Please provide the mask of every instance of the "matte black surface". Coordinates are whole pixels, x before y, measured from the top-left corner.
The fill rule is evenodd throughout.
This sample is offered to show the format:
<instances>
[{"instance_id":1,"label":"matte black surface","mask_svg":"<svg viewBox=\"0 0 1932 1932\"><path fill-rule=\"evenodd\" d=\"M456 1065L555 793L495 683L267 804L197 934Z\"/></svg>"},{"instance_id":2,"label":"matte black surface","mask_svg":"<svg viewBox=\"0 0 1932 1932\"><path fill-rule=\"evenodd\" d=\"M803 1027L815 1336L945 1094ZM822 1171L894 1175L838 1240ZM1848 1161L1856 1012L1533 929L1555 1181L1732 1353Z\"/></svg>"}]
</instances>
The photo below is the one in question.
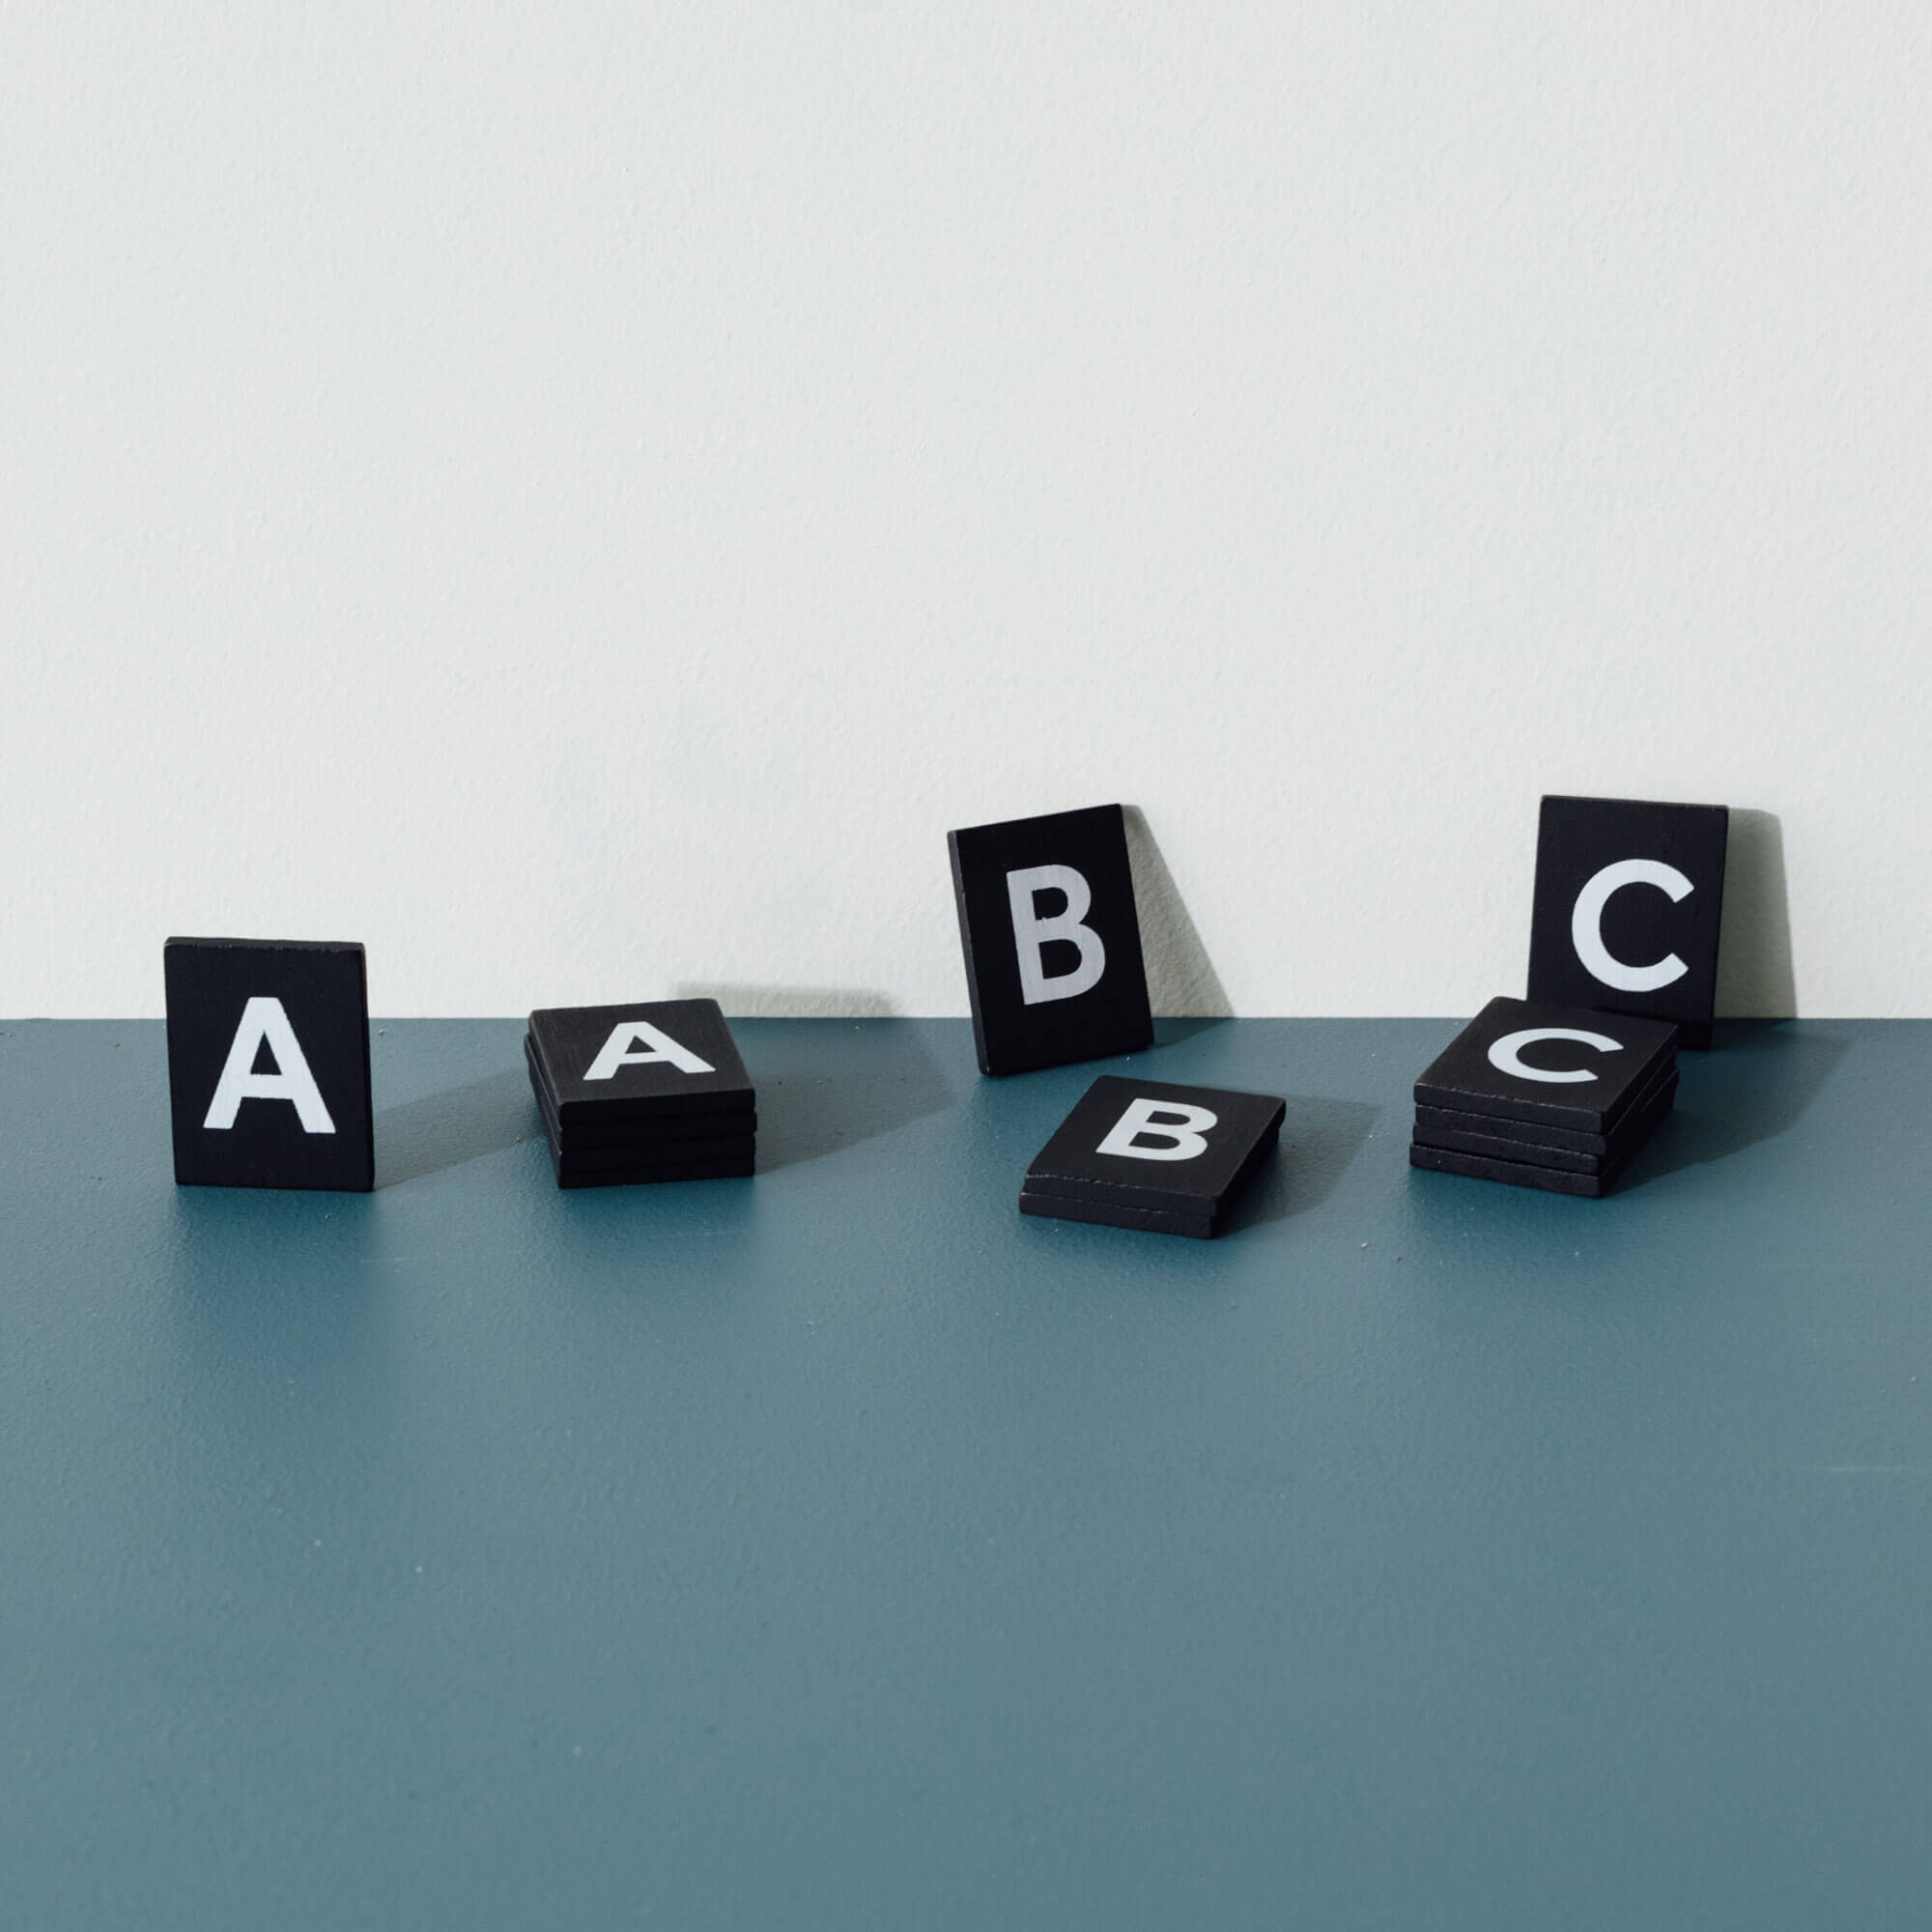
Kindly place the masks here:
<instances>
[{"instance_id":1,"label":"matte black surface","mask_svg":"<svg viewBox=\"0 0 1932 1932\"><path fill-rule=\"evenodd\" d=\"M164 972L175 1179L182 1184L363 1192L375 1183L364 948L360 944L176 937L164 943ZM250 999L277 1000L328 1117L329 1131L308 1130L292 1099L251 1095L242 1099L230 1127L205 1124ZM290 1073L265 1038L251 1058L250 1073Z\"/></svg>"},{"instance_id":2,"label":"matte black surface","mask_svg":"<svg viewBox=\"0 0 1932 1932\"><path fill-rule=\"evenodd\" d=\"M1219 1218L1120 1207L1102 1201L1075 1199L1023 1189L1018 1199L1021 1214L1041 1218L1059 1219L1129 1231L1185 1236L1200 1239L1213 1238L1220 1227Z\"/></svg>"},{"instance_id":3,"label":"matte black surface","mask_svg":"<svg viewBox=\"0 0 1932 1932\"><path fill-rule=\"evenodd\" d=\"M1614 1174L1656 1129L1670 1110L1676 1088L1667 1082L1654 1096L1634 1106L1620 1124L1605 1152L1585 1152L1516 1139L1508 1136L1427 1127L1418 1118L1412 1137L1415 1143L1437 1149L1589 1175Z\"/></svg>"},{"instance_id":4,"label":"matte black surface","mask_svg":"<svg viewBox=\"0 0 1932 1932\"><path fill-rule=\"evenodd\" d=\"M658 1142L675 1143L698 1135L713 1137L755 1134L758 1118L755 1109L729 1106L646 1115L622 1114L613 1119L578 1117L566 1129L555 1118L554 1102L543 1081L542 1069L526 1034L523 1044L533 1094L552 1138L575 1149L607 1146L642 1147Z\"/></svg>"},{"instance_id":5,"label":"matte black surface","mask_svg":"<svg viewBox=\"0 0 1932 1932\"><path fill-rule=\"evenodd\" d=\"M1213 1240L1153 1239L1016 1212L1017 1177L1099 1067L981 1080L966 1021L733 1021L765 1107L757 1180L558 1192L522 1068L519 1020L377 1020L378 1181L373 1195L175 1187L160 1023L0 1021L0 1802L8 1932L1921 1932L1932 1923L1932 1302L1931 1023L1719 1024L1719 1051L1687 1059L1676 1110L1600 1202L1476 1183L1406 1166L1409 1085L1460 1020L1160 1021L1152 1052L1103 1070L1288 1095L1282 1148Z\"/></svg>"},{"instance_id":6,"label":"matte black surface","mask_svg":"<svg viewBox=\"0 0 1932 1932\"><path fill-rule=\"evenodd\" d=\"M1476 1134L1507 1138L1528 1148L1549 1148L1593 1154L1610 1152L1618 1144L1618 1136L1558 1127L1543 1122L1526 1122L1453 1109L1419 1106L1414 1111L1416 1137L1427 1142L1436 1140L1440 1134ZM1676 1094L1681 1075L1674 1061L1630 1105L1633 1114L1665 1094Z\"/></svg>"},{"instance_id":7,"label":"matte black surface","mask_svg":"<svg viewBox=\"0 0 1932 1932\"><path fill-rule=\"evenodd\" d=\"M584 1173L600 1171L643 1171L655 1168L683 1168L718 1162L752 1160L755 1152L755 1136L743 1135L670 1143L652 1142L632 1148L602 1146L581 1149L552 1141L553 1151L565 1169Z\"/></svg>"},{"instance_id":8,"label":"matte black surface","mask_svg":"<svg viewBox=\"0 0 1932 1932\"><path fill-rule=\"evenodd\" d=\"M675 1116L685 1112L745 1111L754 1107L754 1093L720 1006L711 998L536 1011L529 1015L527 1035L556 1120L567 1133L581 1123ZM644 1021L710 1065L711 1071L692 1074L666 1059L622 1066L608 1078L588 1082L584 1077L620 1023Z\"/></svg>"},{"instance_id":9,"label":"matte black surface","mask_svg":"<svg viewBox=\"0 0 1932 1932\"><path fill-rule=\"evenodd\" d=\"M1599 1174L1577 1174L1549 1166L1484 1156L1411 1142L1409 1156L1412 1166L1426 1170L1583 1198L1598 1199L1614 1184L1631 1156L1625 1156Z\"/></svg>"},{"instance_id":10,"label":"matte black surface","mask_svg":"<svg viewBox=\"0 0 1932 1932\"><path fill-rule=\"evenodd\" d=\"M750 1177L755 1170L755 1132L728 1130L755 1121L754 1112L720 1100L720 1093L750 1095L751 1084L715 1001L697 1000L621 1009L564 1010L534 1014L524 1040L526 1066L551 1153L554 1177L559 1189L593 1188ZM693 1073L660 1061L620 1068L607 1080L576 1082L592 1097L576 1101L574 1118L559 1123L548 1083L544 1040L561 1066L589 1067L618 1026L646 1020L667 1037L711 1063L711 1073ZM600 1089L621 1090L608 1100Z\"/></svg>"},{"instance_id":11,"label":"matte black surface","mask_svg":"<svg viewBox=\"0 0 1932 1932\"><path fill-rule=\"evenodd\" d=\"M1540 813L1527 988L1531 1001L1600 1009L1676 1023L1683 1047L1707 1048L1713 1021L1728 832L1727 807L1546 795ZM1601 910L1601 940L1611 958L1633 968L1650 967L1676 955L1685 969L1682 977L1656 990L1631 990L1600 980L1579 954L1573 937L1573 916L1579 894L1605 867L1624 860L1650 860L1674 867L1692 887L1680 900L1656 885L1631 882L1612 892Z\"/></svg>"},{"instance_id":12,"label":"matte black surface","mask_svg":"<svg viewBox=\"0 0 1932 1932\"><path fill-rule=\"evenodd\" d=\"M1102 1075L1092 1084L1028 1168L1023 1188L1037 1194L1089 1199L1120 1207L1210 1217L1219 1214L1275 1145L1286 1108L1279 1096ZM1099 1150L1135 1100L1151 1100L1164 1106L1204 1110L1215 1117L1215 1124L1199 1132L1205 1151L1186 1158L1155 1160ZM1165 1144L1156 1115L1151 1133L1134 1138L1157 1148Z\"/></svg>"},{"instance_id":13,"label":"matte black surface","mask_svg":"<svg viewBox=\"0 0 1932 1932\"><path fill-rule=\"evenodd\" d=\"M1523 1122L1534 1122L1599 1134L1612 1134L1623 1114L1674 1058L1675 1029L1669 1024L1595 1010L1558 1008L1500 997L1492 1000L1425 1070L1413 1088L1416 1104ZM1587 1070L1591 1079L1573 1083L1547 1082L1510 1074L1492 1064L1489 1053L1497 1042L1520 1031L1548 1027L1578 1031L1618 1041L1617 1050L1604 1050L1570 1040L1540 1041L1519 1055L1524 1065L1550 1070Z\"/></svg>"},{"instance_id":14,"label":"matte black surface","mask_svg":"<svg viewBox=\"0 0 1932 1932\"><path fill-rule=\"evenodd\" d=\"M979 1064L983 1074L1009 1074L1143 1049L1152 1041L1152 1026L1122 807L1116 804L950 832L948 838ZM1068 867L1086 880L1092 902L1079 922L1098 936L1106 955L1099 979L1085 992L1026 1002L1009 879L1009 872L1051 866ZM1072 978L1081 961L1076 941L1055 937L1037 949L1047 987ZM1028 895L1038 919L1051 919L1069 910L1065 893L1045 887Z\"/></svg>"}]
</instances>

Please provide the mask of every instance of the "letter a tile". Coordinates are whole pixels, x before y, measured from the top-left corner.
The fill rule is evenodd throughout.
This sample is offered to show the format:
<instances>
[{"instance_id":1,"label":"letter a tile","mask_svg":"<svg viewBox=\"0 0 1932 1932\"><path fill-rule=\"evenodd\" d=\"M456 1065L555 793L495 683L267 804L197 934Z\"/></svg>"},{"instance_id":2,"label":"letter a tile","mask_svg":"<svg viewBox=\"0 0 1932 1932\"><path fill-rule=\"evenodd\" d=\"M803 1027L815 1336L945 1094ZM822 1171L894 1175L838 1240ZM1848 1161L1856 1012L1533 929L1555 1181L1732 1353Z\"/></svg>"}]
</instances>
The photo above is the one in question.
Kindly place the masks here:
<instances>
[{"instance_id":1,"label":"letter a tile","mask_svg":"<svg viewBox=\"0 0 1932 1932\"><path fill-rule=\"evenodd\" d=\"M1107 806L951 832L949 843L980 1067L986 1074L1007 1074L1139 1050L1152 1041L1152 1026L1122 807Z\"/></svg>"},{"instance_id":2,"label":"letter a tile","mask_svg":"<svg viewBox=\"0 0 1932 1932\"><path fill-rule=\"evenodd\" d=\"M364 948L357 944L170 938L164 948L168 1058L176 1180L184 1184L367 1191L375 1184Z\"/></svg>"}]
</instances>

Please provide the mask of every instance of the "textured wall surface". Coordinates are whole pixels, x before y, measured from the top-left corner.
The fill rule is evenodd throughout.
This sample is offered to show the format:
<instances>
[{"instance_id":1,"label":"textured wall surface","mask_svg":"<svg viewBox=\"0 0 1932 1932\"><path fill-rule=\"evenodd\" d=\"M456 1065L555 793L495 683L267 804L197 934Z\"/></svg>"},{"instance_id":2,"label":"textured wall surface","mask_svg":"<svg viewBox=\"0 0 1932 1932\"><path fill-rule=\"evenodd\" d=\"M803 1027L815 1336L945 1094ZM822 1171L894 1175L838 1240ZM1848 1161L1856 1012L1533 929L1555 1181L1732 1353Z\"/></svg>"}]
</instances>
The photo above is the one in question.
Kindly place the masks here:
<instances>
[{"instance_id":1,"label":"textured wall surface","mask_svg":"<svg viewBox=\"0 0 1932 1932\"><path fill-rule=\"evenodd\" d=\"M1570 789L1747 807L1725 1009L1927 1013L1932 455L1932 67L1923 9L1905 5L1525 6L703 5L11 8L0 26L0 589L8 647L0 730L0 1012L156 1012L166 932L364 939L379 1011L481 1013L710 986L743 1011L963 1011L943 838L947 827L1118 798L1141 808L1165 874L1157 992L1168 1010L1459 1013L1521 983L1537 794Z\"/></svg>"}]
</instances>

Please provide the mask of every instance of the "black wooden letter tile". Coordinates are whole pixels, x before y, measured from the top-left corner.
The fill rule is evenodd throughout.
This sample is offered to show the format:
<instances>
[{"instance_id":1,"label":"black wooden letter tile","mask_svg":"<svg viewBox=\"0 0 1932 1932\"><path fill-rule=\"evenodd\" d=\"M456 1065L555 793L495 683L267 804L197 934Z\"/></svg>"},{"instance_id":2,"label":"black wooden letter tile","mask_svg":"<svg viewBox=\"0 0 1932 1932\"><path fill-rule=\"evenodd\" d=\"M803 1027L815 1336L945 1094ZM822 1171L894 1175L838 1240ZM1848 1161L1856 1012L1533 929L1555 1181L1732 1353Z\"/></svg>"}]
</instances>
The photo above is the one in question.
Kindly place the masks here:
<instances>
[{"instance_id":1,"label":"black wooden letter tile","mask_svg":"<svg viewBox=\"0 0 1932 1932\"><path fill-rule=\"evenodd\" d=\"M1029 1167L1023 1194L1036 1201L1057 1197L1101 1204L1111 1208L1218 1220L1276 1145L1286 1107L1281 1097L1107 1075L1095 1080Z\"/></svg>"},{"instance_id":2,"label":"black wooden letter tile","mask_svg":"<svg viewBox=\"0 0 1932 1932\"><path fill-rule=\"evenodd\" d=\"M1413 1093L1418 1107L1449 1110L1514 1122L1539 1123L1594 1136L1612 1135L1631 1108L1652 1097L1674 1062L1676 1031L1667 1023L1590 1009L1557 1008L1499 997L1492 999L1419 1077Z\"/></svg>"},{"instance_id":3,"label":"black wooden letter tile","mask_svg":"<svg viewBox=\"0 0 1932 1932\"><path fill-rule=\"evenodd\" d=\"M544 1083L547 1111L567 1134L580 1124L723 1112L751 1113L754 1093L717 1000L703 998L620 1006L535 1010L528 1023L534 1069Z\"/></svg>"},{"instance_id":4,"label":"black wooden letter tile","mask_svg":"<svg viewBox=\"0 0 1932 1932\"><path fill-rule=\"evenodd\" d=\"M986 1074L1007 1074L1138 1050L1152 1043L1152 1027L1122 808L1107 806L951 832L949 842L980 1067Z\"/></svg>"},{"instance_id":5,"label":"black wooden letter tile","mask_svg":"<svg viewBox=\"0 0 1932 1932\"><path fill-rule=\"evenodd\" d=\"M1648 1016L1677 1024L1683 1046L1708 1047L1713 1020L1728 824L1725 808L1547 795L1541 807L1527 990L1530 1001Z\"/></svg>"},{"instance_id":6,"label":"black wooden letter tile","mask_svg":"<svg viewBox=\"0 0 1932 1932\"><path fill-rule=\"evenodd\" d=\"M176 1180L187 1184L366 1191L375 1185L364 950L357 944L170 938L164 950L169 1071Z\"/></svg>"}]
</instances>

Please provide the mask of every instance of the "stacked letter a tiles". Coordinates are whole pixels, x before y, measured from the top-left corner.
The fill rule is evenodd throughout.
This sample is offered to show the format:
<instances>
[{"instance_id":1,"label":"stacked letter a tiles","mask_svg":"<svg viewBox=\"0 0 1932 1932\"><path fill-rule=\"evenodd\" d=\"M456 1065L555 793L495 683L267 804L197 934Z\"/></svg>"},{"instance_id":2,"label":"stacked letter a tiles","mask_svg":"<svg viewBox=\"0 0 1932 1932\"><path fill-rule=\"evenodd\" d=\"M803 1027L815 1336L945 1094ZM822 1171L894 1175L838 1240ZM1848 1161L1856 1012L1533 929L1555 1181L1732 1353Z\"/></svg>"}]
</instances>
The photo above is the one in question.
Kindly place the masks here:
<instances>
[{"instance_id":1,"label":"stacked letter a tiles","mask_svg":"<svg viewBox=\"0 0 1932 1932\"><path fill-rule=\"evenodd\" d=\"M1496 997L1416 1081L1412 1166L1584 1197L1600 1197L1672 1109L1678 1083L1675 1025L1661 1020Z\"/></svg>"},{"instance_id":2,"label":"stacked letter a tiles","mask_svg":"<svg viewBox=\"0 0 1932 1932\"><path fill-rule=\"evenodd\" d=\"M532 1088L544 1120L558 1187L566 1188L748 1176L754 1172L754 1092L717 1002L696 999L628 1006L536 1010L530 1014L525 1047Z\"/></svg>"}]
</instances>

